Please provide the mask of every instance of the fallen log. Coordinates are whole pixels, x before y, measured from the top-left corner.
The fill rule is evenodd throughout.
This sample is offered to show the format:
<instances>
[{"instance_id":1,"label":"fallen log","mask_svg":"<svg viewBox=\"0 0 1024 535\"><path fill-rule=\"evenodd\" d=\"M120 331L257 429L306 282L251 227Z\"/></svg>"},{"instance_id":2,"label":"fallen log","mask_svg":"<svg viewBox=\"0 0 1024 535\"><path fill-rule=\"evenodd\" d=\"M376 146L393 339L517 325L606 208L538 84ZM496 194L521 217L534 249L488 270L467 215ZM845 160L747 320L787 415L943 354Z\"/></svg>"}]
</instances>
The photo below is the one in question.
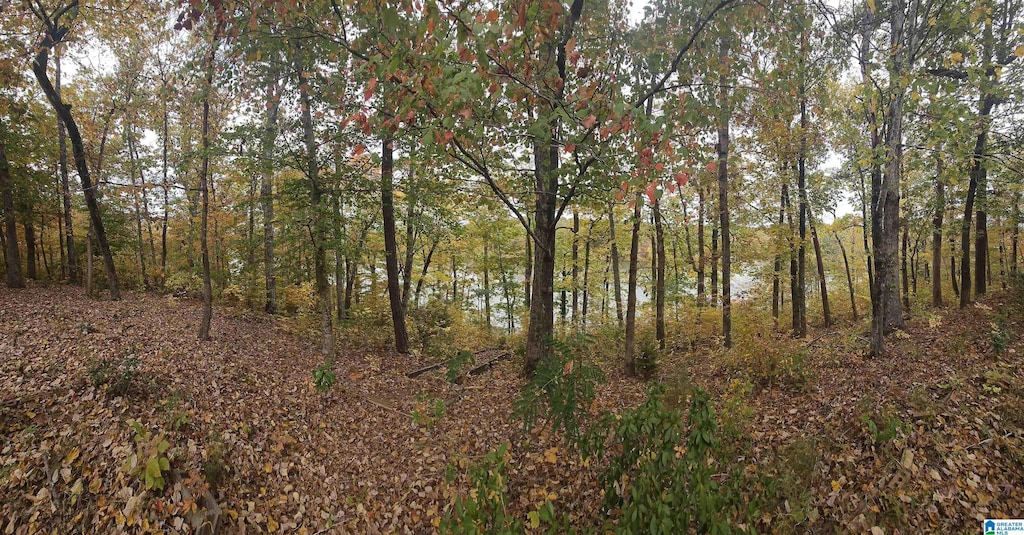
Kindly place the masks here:
<instances>
[{"instance_id":1,"label":"fallen log","mask_svg":"<svg viewBox=\"0 0 1024 535\"><path fill-rule=\"evenodd\" d=\"M411 378L415 378L428 372L447 366L460 357L455 357L434 363L415 370L411 371L406 374L406 377ZM510 352L506 350L490 348L479 350L473 353L474 360L478 360L482 357L499 352L502 354L498 357L506 356L505 354Z\"/></svg>"}]
</instances>

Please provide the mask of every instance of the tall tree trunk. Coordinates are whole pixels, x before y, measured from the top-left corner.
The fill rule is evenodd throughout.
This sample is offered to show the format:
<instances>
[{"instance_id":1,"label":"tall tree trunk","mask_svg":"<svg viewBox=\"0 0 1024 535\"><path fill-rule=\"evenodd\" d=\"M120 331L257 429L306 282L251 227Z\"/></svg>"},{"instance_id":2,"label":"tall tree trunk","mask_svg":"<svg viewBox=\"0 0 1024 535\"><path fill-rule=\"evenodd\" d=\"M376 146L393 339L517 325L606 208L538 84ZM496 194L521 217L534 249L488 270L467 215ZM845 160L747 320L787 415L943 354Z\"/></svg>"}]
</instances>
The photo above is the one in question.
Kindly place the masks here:
<instances>
[{"instance_id":1,"label":"tall tree trunk","mask_svg":"<svg viewBox=\"0 0 1024 535\"><path fill-rule=\"evenodd\" d=\"M492 325L491 320L490 282L489 273L489 249L486 235L484 236L483 253L483 291L485 320L485 324L489 329Z\"/></svg>"},{"instance_id":2,"label":"tall tree trunk","mask_svg":"<svg viewBox=\"0 0 1024 535\"><path fill-rule=\"evenodd\" d=\"M532 249L533 239L528 231L525 232L525 248L524 287L525 305L529 310L531 307L532 290L533 268L533 259L534 253ZM527 222L530 223L530 217L528 212L527 217Z\"/></svg>"},{"instance_id":3,"label":"tall tree trunk","mask_svg":"<svg viewBox=\"0 0 1024 535\"><path fill-rule=\"evenodd\" d=\"M801 80L799 109L800 117L800 130L799 151L797 163L797 170L799 206L798 225L799 239L797 253L798 268L797 293L792 302L794 318L794 336L801 338L807 336L807 323L806 248L808 209L808 201L806 181L806 139L808 123L807 110L807 100L803 80ZM806 44L802 33L801 51Z\"/></svg>"},{"instance_id":4,"label":"tall tree trunk","mask_svg":"<svg viewBox=\"0 0 1024 535\"><path fill-rule=\"evenodd\" d=\"M526 348L526 357L524 363L524 375L532 375L541 359L547 354L548 343L553 334L554 320L554 282L557 214L556 207L558 188L559 147L555 142L559 122L552 110L545 110L537 120L547 130L545 138L534 143L534 158L535 202L533 280Z\"/></svg>"},{"instance_id":5,"label":"tall tree trunk","mask_svg":"<svg viewBox=\"0 0 1024 535\"><path fill-rule=\"evenodd\" d=\"M9 288L25 288L25 282L21 268L20 253L18 245L17 229L9 162L6 153L5 141L6 137L5 126L0 119L0 193L4 214L4 220L6 276L6 283Z\"/></svg>"},{"instance_id":6,"label":"tall tree trunk","mask_svg":"<svg viewBox=\"0 0 1024 535\"><path fill-rule=\"evenodd\" d=\"M572 299L571 303L572 321L574 325L579 323L579 286L577 281L579 274L579 240L580 222L578 212L573 210L573 236L571 248L571 263Z\"/></svg>"},{"instance_id":7,"label":"tall tree trunk","mask_svg":"<svg viewBox=\"0 0 1024 535\"><path fill-rule=\"evenodd\" d=\"M808 211L808 221L811 233L812 241L815 253L817 271L822 304L824 325L827 328L833 324L829 302L826 276L824 268L823 259L820 242L814 221L812 212Z\"/></svg>"},{"instance_id":8,"label":"tall tree trunk","mask_svg":"<svg viewBox=\"0 0 1024 535\"><path fill-rule=\"evenodd\" d=\"M791 201L788 184L783 188L784 203L788 221L789 267L790 295L791 321L791 333L793 337L799 336L799 325L800 321L798 308L796 304L800 298L799 294L800 290L798 286L798 277L799 269L797 251L797 242L798 240L796 222Z\"/></svg>"},{"instance_id":9,"label":"tall tree trunk","mask_svg":"<svg viewBox=\"0 0 1024 535\"><path fill-rule=\"evenodd\" d=\"M972 157L972 164L961 229L961 259L960 276L961 282L960 307L965 308L971 301L970 230L976 200L979 196L979 191L986 187L987 169L984 162L988 129L986 125L976 136ZM976 235L975 246L975 278L976 292L979 296L984 293L985 277L985 256L987 252L987 235L983 238ZM979 117L985 118L989 115L995 104L995 97L987 94L980 104ZM984 211L979 205L977 213L979 220ZM981 233L984 226L979 222L976 232Z\"/></svg>"},{"instance_id":10,"label":"tall tree trunk","mask_svg":"<svg viewBox=\"0 0 1024 535\"><path fill-rule=\"evenodd\" d=\"M169 123L169 116L166 89L165 85L163 95L162 134L161 138L162 146L162 175L163 209L161 231L161 253L160 270L161 276L160 283L162 287L166 281L167 273L167 235L169 219L169 193L170 185L168 179Z\"/></svg>"},{"instance_id":11,"label":"tall tree trunk","mask_svg":"<svg viewBox=\"0 0 1024 535\"><path fill-rule=\"evenodd\" d=\"M23 225L26 245L26 278L33 280L38 280L36 260L36 241L34 225L32 218L32 208L28 207Z\"/></svg>"},{"instance_id":12,"label":"tall tree trunk","mask_svg":"<svg viewBox=\"0 0 1024 535\"><path fill-rule=\"evenodd\" d=\"M732 348L731 291L731 249L730 212L728 199L729 181L728 162L730 143L731 106L727 87L724 83L720 89L719 99L718 140L717 146L718 154L718 208L720 216L722 288L722 324L723 344L725 348ZM723 65L728 66L730 58L730 43L728 38L722 38L720 54Z\"/></svg>"},{"instance_id":13,"label":"tall tree trunk","mask_svg":"<svg viewBox=\"0 0 1024 535\"><path fill-rule=\"evenodd\" d=\"M274 231L273 183L274 161L274 151L278 130L278 119L280 103L279 85L276 79L268 84L266 94L266 113L264 126L261 137L261 154L260 169L261 181L260 200L263 219L264 241L264 278L265 294L264 311L270 314L276 314L278 309L275 270Z\"/></svg>"},{"instance_id":14,"label":"tall tree trunk","mask_svg":"<svg viewBox=\"0 0 1024 535\"><path fill-rule=\"evenodd\" d=\"M908 252L909 232L909 226L904 218L903 226L903 231L901 241L901 271L902 293L902 298L903 308L909 312L910 307L909 290Z\"/></svg>"},{"instance_id":15,"label":"tall tree trunk","mask_svg":"<svg viewBox=\"0 0 1024 535\"><path fill-rule=\"evenodd\" d=\"M861 224L863 243L863 250L866 260L869 289L869 298L873 303L874 295L874 280L873 261L869 243L869 219L867 209L867 195L865 188L863 174L859 172L861 184L861 211L862 219Z\"/></svg>"},{"instance_id":16,"label":"tall tree trunk","mask_svg":"<svg viewBox=\"0 0 1024 535\"><path fill-rule=\"evenodd\" d=\"M135 218L136 228L137 250L140 268L140 273L144 289L148 290L150 286L147 271L142 226L142 217L139 199L140 191L140 187L136 180L137 163L133 137L130 126L130 122L126 121L125 126L125 137L129 159L132 190L132 202Z\"/></svg>"},{"instance_id":17,"label":"tall tree trunk","mask_svg":"<svg viewBox=\"0 0 1024 535\"><path fill-rule=\"evenodd\" d=\"M943 307L942 284L941 272L942 268L942 258L943 222L946 204L943 172L944 162L940 155L936 161L935 196L935 202L932 223L932 238L931 287L932 307Z\"/></svg>"},{"instance_id":18,"label":"tall tree trunk","mask_svg":"<svg viewBox=\"0 0 1024 535\"><path fill-rule=\"evenodd\" d=\"M627 293L627 303L625 329L625 347L626 373L631 376L635 375L635 323L636 315L638 258L641 221L641 212L643 204L642 196L637 195L634 201L633 226L631 236L631 243L628 272Z\"/></svg>"},{"instance_id":19,"label":"tall tree trunk","mask_svg":"<svg viewBox=\"0 0 1024 535\"><path fill-rule=\"evenodd\" d=\"M623 311L621 290L619 253L615 231L615 217L613 204L609 201L608 205L609 227L609 238L611 246L611 260L612 280L616 309L616 313L619 329L623 329Z\"/></svg>"},{"instance_id":20,"label":"tall tree trunk","mask_svg":"<svg viewBox=\"0 0 1024 535\"><path fill-rule=\"evenodd\" d=\"M404 354L409 352L409 340L405 322L404 311L402 304L398 267L396 229L394 213L393 186L393 140L388 137L383 140L382 147L381 180L382 202L382 210L384 229L387 281L389 298L395 338L395 346L397 351Z\"/></svg>"},{"instance_id":21,"label":"tall tree trunk","mask_svg":"<svg viewBox=\"0 0 1024 535\"><path fill-rule=\"evenodd\" d=\"M656 199L653 208L653 214L654 218L656 250L651 252L656 255L656 277L655 290L656 312L656 336L660 350L665 348L666 331L665 320L665 312L666 292L665 283L666 261L665 238L660 207L660 200Z\"/></svg>"},{"instance_id":22,"label":"tall tree trunk","mask_svg":"<svg viewBox=\"0 0 1024 535\"><path fill-rule=\"evenodd\" d=\"M719 303L718 269L719 259L719 229L721 212L718 215L718 221L713 221L711 237L711 270L710 274L711 296L711 302L713 307L717 308Z\"/></svg>"},{"instance_id":23,"label":"tall tree trunk","mask_svg":"<svg viewBox=\"0 0 1024 535\"><path fill-rule=\"evenodd\" d=\"M955 296L960 296L960 289L957 280L957 270L955 248L955 241L954 237L951 233L949 236L950 254L950 276L952 288Z\"/></svg>"},{"instance_id":24,"label":"tall tree trunk","mask_svg":"<svg viewBox=\"0 0 1024 535\"><path fill-rule=\"evenodd\" d=\"M306 148L306 172L310 187L310 198L313 215L313 227L311 231L314 249L314 271L318 296L318 305L320 310L322 342L321 353L328 359L334 355L333 318L333 308L331 304L331 289L327 275L326 243L327 239L327 217L328 211L323 200L323 190L320 178L320 171L317 153L317 145L312 118L312 104L309 96L308 85L305 78L298 80L301 112L301 120ZM300 75L305 74L305 68L299 67Z\"/></svg>"},{"instance_id":25,"label":"tall tree trunk","mask_svg":"<svg viewBox=\"0 0 1024 535\"><path fill-rule=\"evenodd\" d=\"M856 303L854 286L848 258L845 247L837 231L833 231L839 245L843 257L848 286L851 305L854 323L859 319Z\"/></svg>"},{"instance_id":26,"label":"tall tree trunk","mask_svg":"<svg viewBox=\"0 0 1024 535\"><path fill-rule=\"evenodd\" d=\"M407 310L412 286L412 270L415 257L417 237L414 223L416 216L416 197L411 190L406 197L407 206L405 235L405 254L404 263L402 267L402 300L403 308Z\"/></svg>"},{"instance_id":27,"label":"tall tree trunk","mask_svg":"<svg viewBox=\"0 0 1024 535\"><path fill-rule=\"evenodd\" d=\"M1016 275L1018 272L1018 249L1019 239L1020 217L1020 202L1021 196L1020 192L1015 192L1013 197L1012 218L1011 245L1011 264L1010 273Z\"/></svg>"},{"instance_id":28,"label":"tall tree trunk","mask_svg":"<svg viewBox=\"0 0 1024 535\"><path fill-rule=\"evenodd\" d=\"M594 220L588 220L588 230L584 246L584 264L582 289L582 312L581 323L585 328L587 320L589 297L589 278L590 264L591 242Z\"/></svg>"},{"instance_id":29,"label":"tall tree trunk","mask_svg":"<svg viewBox=\"0 0 1024 535\"><path fill-rule=\"evenodd\" d=\"M67 269L68 280L73 283L79 282L80 278L76 251L74 247L74 240L70 185L68 176L67 149L67 134L64 122L59 111L57 113L58 129L59 162L64 223L64 243L66 247ZM62 82L61 77L61 61L60 44L53 45L55 64L54 92L58 102L62 102L61 97Z\"/></svg>"},{"instance_id":30,"label":"tall tree trunk","mask_svg":"<svg viewBox=\"0 0 1024 535\"><path fill-rule=\"evenodd\" d=\"M39 235L40 251L44 267L46 271L47 280L53 280L53 275L51 269L51 262L47 254L45 236L46 222L44 213L40 213L40 231Z\"/></svg>"},{"instance_id":31,"label":"tall tree trunk","mask_svg":"<svg viewBox=\"0 0 1024 535\"><path fill-rule=\"evenodd\" d=\"M216 52L224 25L224 21L219 21L215 24L210 47L206 59L206 78L205 90L203 95L201 133L202 160L199 181L201 200L200 244L203 279L203 305L202 314L198 337L200 341L207 341L209 337L212 317L212 290L210 260L208 241L208 233L210 194L208 184L210 180L210 171L209 167L211 154L210 125L210 101L213 88L213 81L215 70Z\"/></svg>"},{"instance_id":32,"label":"tall tree trunk","mask_svg":"<svg viewBox=\"0 0 1024 535\"><path fill-rule=\"evenodd\" d=\"M773 266L773 286L772 316L776 327L778 327L778 322L780 313L781 299L781 279L782 257L781 253L776 253ZM789 185L784 182L782 186L779 215L779 224L780 230L785 223L785 211L786 191Z\"/></svg>"},{"instance_id":33,"label":"tall tree trunk","mask_svg":"<svg viewBox=\"0 0 1024 535\"><path fill-rule=\"evenodd\" d=\"M49 80L47 69L49 49L55 45L52 35L47 34L33 62L32 69L37 80L65 127L72 144L73 154L92 224L105 264L111 300L120 300L120 291L113 258L102 220L94 186L89 172L84 145L79 129L71 113L71 107L65 104ZM69 266L74 266L74 259L69 256L68 260ZM69 229L65 228L66 238L71 239ZM66 227L71 225L66 219ZM77 271L73 280L77 281Z\"/></svg>"},{"instance_id":34,"label":"tall tree trunk","mask_svg":"<svg viewBox=\"0 0 1024 535\"><path fill-rule=\"evenodd\" d=\"M706 304L705 273L706 263L705 232L705 201L704 188L698 184L698 222L697 239L698 259L696 271L697 278L696 289L697 304L698 314L697 319L699 324L700 318L700 312Z\"/></svg>"}]
</instances>

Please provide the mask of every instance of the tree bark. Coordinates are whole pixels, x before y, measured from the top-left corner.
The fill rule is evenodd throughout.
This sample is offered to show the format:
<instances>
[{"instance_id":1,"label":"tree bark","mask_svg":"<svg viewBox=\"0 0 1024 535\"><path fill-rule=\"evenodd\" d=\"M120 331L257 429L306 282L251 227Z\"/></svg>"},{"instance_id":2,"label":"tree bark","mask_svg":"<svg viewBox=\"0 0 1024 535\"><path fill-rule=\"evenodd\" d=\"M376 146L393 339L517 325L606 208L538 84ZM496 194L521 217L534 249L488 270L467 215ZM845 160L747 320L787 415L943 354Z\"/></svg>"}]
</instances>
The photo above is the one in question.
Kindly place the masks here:
<instances>
[{"instance_id":1,"label":"tree bark","mask_svg":"<svg viewBox=\"0 0 1024 535\"><path fill-rule=\"evenodd\" d=\"M942 291L942 258L943 222L946 203L943 173L944 162L940 155L936 161L935 196L935 203L932 222L932 246L931 277L931 294L933 307L940 307L944 306Z\"/></svg>"},{"instance_id":2,"label":"tree bark","mask_svg":"<svg viewBox=\"0 0 1024 535\"><path fill-rule=\"evenodd\" d=\"M579 242L580 222L578 212L573 210L573 237L571 247L571 286L572 290L571 303L572 323L575 325L579 323L579 290L577 281L579 274Z\"/></svg>"},{"instance_id":3,"label":"tree bark","mask_svg":"<svg viewBox=\"0 0 1024 535\"><path fill-rule=\"evenodd\" d=\"M555 267L556 227L557 222L556 205L558 186L559 147L554 141L557 130L557 119L552 111L549 116L538 118L540 122L548 127L548 138L534 142L535 216L533 233L534 237L533 282L526 345L526 357L524 361L524 375L531 377L541 359L545 357L554 326L554 292L553 288Z\"/></svg>"},{"instance_id":4,"label":"tree bark","mask_svg":"<svg viewBox=\"0 0 1024 535\"><path fill-rule=\"evenodd\" d=\"M5 126L0 120L0 193L4 214L4 222L5 240L4 245L6 268L6 283L9 288L25 288L25 282L21 268L20 253L18 242L13 192L13 187L11 181L10 168L6 152L6 139Z\"/></svg>"},{"instance_id":5,"label":"tree bark","mask_svg":"<svg viewBox=\"0 0 1024 535\"><path fill-rule=\"evenodd\" d=\"M33 62L32 69L39 84L67 130L72 146L75 163L81 182L92 225L104 260L111 300L120 300L120 291L115 266L100 213L99 205L89 171L83 141L77 125L73 118L70 105L65 104L49 80L47 72L48 54L51 47L56 46L52 35L47 35ZM68 257L69 268L74 265L73 258ZM69 231L65 228L66 237L71 238ZM71 225L66 221L66 227Z\"/></svg>"},{"instance_id":6,"label":"tree bark","mask_svg":"<svg viewBox=\"0 0 1024 535\"><path fill-rule=\"evenodd\" d=\"M299 67L300 80L298 80L301 112L301 120L306 148L306 173L309 183L311 208L313 216L311 234L314 250L314 271L318 296L318 305L320 310L322 342L321 352L324 357L330 359L334 354L333 317L333 308L331 304L331 289L327 276L326 242L327 238L327 216L328 212L325 208L317 151L317 145L312 118L311 102L307 80L300 76L305 73L303 68Z\"/></svg>"},{"instance_id":7,"label":"tree bark","mask_svg":"<svg viewBox=\"0 0 1024 535\"><path fill-rule=\"evenodd\" d=\"M634 201L633 224L631 236L631 243L628 272L626 317L625 328L625 348L626 374L633 377L636 373L635 364L635 325L637 298L637 287L638 257L641 221L641 214L643 203L642 197L638 194Z\"/></svg>"},{"instance_id":8,"label":"tree bark","mask_svg":"<svg viewBox=\"0 0 1024 535\"><path fill-rule=\"evenodd\" d=\"M833 323L832 318L828 295L826 274L824 268L823 259L820 242L814 221L812 213L808 210L808 220L811 232L812 242L814 248L816 260L816 264L822 303L824 327L831 327Z\"/></svg>"},{"instance_id":9,"label":"tree bark","mask_svg":"<svg viewBox=\"0 0 1024 535\"><path fill-rule=\"evenodd\" d=\"M421 295L422 285L432 260L433 255L439 242L439 240L435 238L431 243L431 245L426 254L421 270L420 276L417 280L416 286L413 298L413 303L418 303Z\"/></svg>"},{"instance_id":10,"label":"tree bark","mask_svg":"<svg viewBox=\"0 0 1024 535\"><path fill-rule=\"evenodd\" d=\"M209 183L211 142L210 137L210 104L215 68L216 52L224 25L224 21L218 21L215 25L211 41L211 45L206 58L206 80L202 102L201 144L202 150L202 160L199 181L199 186L201 198L201 212L200 235L201 259L203 278L203 306L198 338L201 342L209 340L212 316L212 290L210 260L208 241L208 233L210 194L208 184Z\"/></svg>"},{"instance_id":11,"label":"tree bark","mask_svg":"<svg viewBox=\"0 0 1024 535\"><path fill-rule=\"evenodd\" d=\"M59 111L57 113L60 180L63 206L64 236L64 242L66 249L68 280L73 283L79 282L80 278L76 251L74 245L74 238L70 188L68 174L67 149L67 134L64 122ZM57 100L62 102L61 97L62 82L61 84L61 57L59 44L53 45L55 65L54 91Z\"/></svg>"},{"instance_id":12,"label":"tree bark","mask_svg":"<svg viewBox=\"0 0 1024 535\"><path fill-rule=\"evenodd\" d=\"M972 287L970 257L970 233L972 222L972 214L975 210L975 204L980 189L986 186L987 169L983 161L986 149L988 129L984 126L975 138L975 144L972 154L972 164L964 210L964 215L961 228L960 307L964 308L972 302L971 293ZM987 249L987 236L983 239L976 235L975 246L975 285L982 290L978 295L984 294L985 256ZM995 104L995 97L987 94L982 100L979 111L979 116L984 118L988 116ZM982 227L979 223L976 232L982 232ZM978 216L984 212L978 207Z\"/></svg>"},{"instance_id":13,"label":"tree bark","mask_svg":"<svg viewBox=\"0 0 1024 535\"><path fill-rule=\"evenodd\" d=\"M276 314L278 309L275 269L273 185L274 164L273 160L275 143L278 133L278 119L280 103L278 81L274 80L268 84L266 94L267 101L265 122L261 137L261 154L260 169L261 181L260 200L263 219L264 241L264 278L265 294L264 311L270 314Z\"/></svg>"},{"instance_id":14,"label":"tree bark","mask_svg":"<svg viewBox=\"0 0 1024 535\"><path fill-rule=\"evenodd\" d=\"M781 279L782 257L781 253L777 253L774 258L773 271L773 287L772 316L776 327L778 327L778 322L780 313L781 297ZM786 192L788 185L784 182L782 186L779 215L779 223L780 231L785 223L785 210Z\"/></svg>"},{"instance_id":15,"label":"tree bark","mask_svg":"<svg viewBox=\"0 0 1024 535\"><path fill-rule=\"evenodd\" d=\"M620 273L620 262L616 236L615 231L615 217L613 204L609 201L608 205L609 227L609 238L611 245L611 260L612 282L616 307L616 314L619 330L623 329L623 312Z\"/></svg>"},{"instance_id":16,"label":"tree bark","mask_svg":"<svg viewBox=\"0 0 1024 535\"><path fill-rule=\"evenodd\" d=\"M700 312L706 304L705 274L706 260L705 235L705 201L704 188L698 184L698 223L697 238L698 260L696 269L697 281L696 287L698 316L698 323L700 320Z\"/></svg>"},{"instance_id":17,"label":"tree bark","mask_svg":"<svg viewBox=\"0 0 1024 535\"><path fill-rule=\"evenodd\" d=\"M666 295L665 281L666 269L666 255L664 230L660 208L660 200L656 199L653 208L653 213L655 226L656 258L656 277L655 290L656 312L656 337L660 349L665 349L666 339L665 311Z\"/></svg>"},{"instance_id":18,"label":"tree bark","mask_svg":"<svg viewBox=\"0 0 1024 535\"><path fill-rule=\"evenodd\" d=\"M723 344L725 348L732 348L731 293L731 243L729 197L729 181L728 162L730 143L731 106L728 101L729 97L727 86L722 84L719 97L720 116L718 122L718 208L720 216L722 285L722 324ZM720 54L724 65L728 65L729 59L730 44L727 38L722 39Z\"/></svg>"},{"instance_id":19,"label":"tree bark","mask_svg":"<svg viewBox=\"0 0 1024 535\"><path fill-rule=\"evenodd\" d=\"M582 288L582 312L581 323L585 328L587 320L589 297L589 278L590 264L591 240L594 222L593 220L588 220L588 230L584 246L584 263Z\"/></svg>"},{"instance_id":20,"label":"tree bark","mask_svg":"<svg viewBox=\"0 0 1024 535\"><path fill-rule=\"evenodd\" d=\"M489 250L486 236L484 236L483 253L483 279L485 324L489 329L491 326L491 313L490 290L489 267L488 268L489 258Z\"/></svg>"},{"instance_id":21,"label":"tree bark","mask_svg":"<svg viewBox=\"0 0 1024 535\"><path fill-rule=\"evenodd\" d=\"M36 260L37 251L36 246L36 241L34 225L32 218L32 210L30 206L25 215L25 219L23 224L26 244L26 278L33 280L38 280Z\"/></svg>"},{"instance_id":22,"label":"tree bark","mask_svg":"<svg viewBox=\"0 0 1024 535\"><path fill-rule=\"evenodd\" d=\"M144 289L149 289L149 283L146 262L142 226L142 218L139 197L139 193L140 187L136 180L137 163L133 137L130 126L130 123L126 121L125 126L125 138L128 152L132 189L132 201L136 225L137 250L139 258L140 273Z\"/></svg>"},{"instance_id":23,"label":"tree bark","mask_svg":"<svg viewBox=\"0 0 1024 535\"><path fill-rule=\"evenodd\" d=\"M404 354L409 352L409 340L405 322L398 269L396 229L394 211L393 188L393 140L387 136L382 143L381 180L382 204L382 213L383 217L388 291L395 339L395 346L397 351Z\"/></svg>"},{"instance_id":24,"label":"tree bark","mask_svg":"<svg viewBox=\"0 0 1024 535\"><path fill-rule=\"evenodd\" d=\"M416 197L413 191L409 191L406 197L407 207L406 219L405 254L404 263L402 267L402 300L403 308L407 310L412 286L412 271L415 258L417 235L415 227L416 209ZM410 171L410 179L412 179L412 171Z\"/></svg>"}]
</instances>

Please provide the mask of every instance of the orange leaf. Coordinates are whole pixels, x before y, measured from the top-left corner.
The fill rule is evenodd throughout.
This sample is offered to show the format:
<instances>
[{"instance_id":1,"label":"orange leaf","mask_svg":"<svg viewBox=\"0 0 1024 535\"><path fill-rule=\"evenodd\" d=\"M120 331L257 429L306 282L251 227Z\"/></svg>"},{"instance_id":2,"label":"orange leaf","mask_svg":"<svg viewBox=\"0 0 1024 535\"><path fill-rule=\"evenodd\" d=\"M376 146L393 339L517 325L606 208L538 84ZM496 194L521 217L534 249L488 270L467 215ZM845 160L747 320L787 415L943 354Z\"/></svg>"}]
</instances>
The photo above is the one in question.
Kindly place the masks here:
<instances>
[{"instance_id":1,"label":"orange leaf","mask_svg":"<svg viewBox=\"0 0 1024 535\"><path fill-rule=\"evenodd\" d=\"M585 128L589 129L593 127L596 123L596 118L592 113L582 120L582 124Z\"/></svg>"}]
</instances>

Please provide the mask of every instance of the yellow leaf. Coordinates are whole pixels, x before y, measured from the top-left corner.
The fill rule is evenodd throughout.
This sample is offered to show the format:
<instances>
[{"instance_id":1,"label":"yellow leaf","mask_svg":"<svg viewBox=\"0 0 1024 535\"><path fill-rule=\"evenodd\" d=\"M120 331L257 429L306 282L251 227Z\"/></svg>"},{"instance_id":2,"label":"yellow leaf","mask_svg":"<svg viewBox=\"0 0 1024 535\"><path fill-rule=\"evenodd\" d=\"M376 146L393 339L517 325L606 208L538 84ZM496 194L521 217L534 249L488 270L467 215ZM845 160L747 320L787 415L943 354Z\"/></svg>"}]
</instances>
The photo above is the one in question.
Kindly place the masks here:
<instances>
[{"instance_id":1,"label":"yellow leaf","mask_svg":"<svg viewBox=\"0 0 1024 535\"><path fill-rule=\"evenodd\" d=\"M838 481L834 480L831 481L831 485L832 487L834 492L838 492L840 489L842 485Z\"/></svg>"},{"instance_id":2,"label":"yellow leaf","mask_svg":"<svg viewBox=\"0 0 1024 535\"><path fill-rule=\"evenodd\" d=\"M958 52L953 52L950 58L950 62L954 65L958 65L962 63L964 58L962 53Z\"/></svg>"},{"instance_id":3,"label":"yellow leaf","mask_svg":"<svg viewBox=\"0 0 1024 535\"><path fill-rule=\"evenodd\" d=\"M544 462L548 463L553 464L557 462L557 457L558 447L552 447L544 452Z\"/></svg>"},{"instance_id":4,"label":"yellow leaf","mask_svg":"<svg viewBox=\"0 0 1024 535\"><path fill-rule=\"evenodd\" d=\"M79 457L80 453L80 448L75 448L69 452L64 459L63 464L69 465L75 461Z\"/></svg>"},{"instance_id":5,"label":"yellow leaf","mask_svg":"<svg viewBox=\"0 0 1024 535\"><path fill-rule=\"evenodd\" d=\"M267 528L269 532L274 532L278 530L279 526L278 522L273 519L268 517L267 524Z\"/></svg>"},{"instance_id":6,"label":"yellow leaf","mask_svg":"<svg viewBox=\"0 0 1024 535\"><path fill-rule=\"evenodd\" d=\"M872 13L876 13L876 5L874 0L866 0L867 5L869 9Z\"/></svg>"},{"instance_id":7,"label":"yellow leaf","mask_svg":"<svg viewBox=\"0 0 1024 535\"><path fill-rule=\"evenodd\" d=\"M1024 44L1022 44L1017 46L1014 50L1014 55L1018 58L1024 57Z\"/></svg>"}]
</instances>

